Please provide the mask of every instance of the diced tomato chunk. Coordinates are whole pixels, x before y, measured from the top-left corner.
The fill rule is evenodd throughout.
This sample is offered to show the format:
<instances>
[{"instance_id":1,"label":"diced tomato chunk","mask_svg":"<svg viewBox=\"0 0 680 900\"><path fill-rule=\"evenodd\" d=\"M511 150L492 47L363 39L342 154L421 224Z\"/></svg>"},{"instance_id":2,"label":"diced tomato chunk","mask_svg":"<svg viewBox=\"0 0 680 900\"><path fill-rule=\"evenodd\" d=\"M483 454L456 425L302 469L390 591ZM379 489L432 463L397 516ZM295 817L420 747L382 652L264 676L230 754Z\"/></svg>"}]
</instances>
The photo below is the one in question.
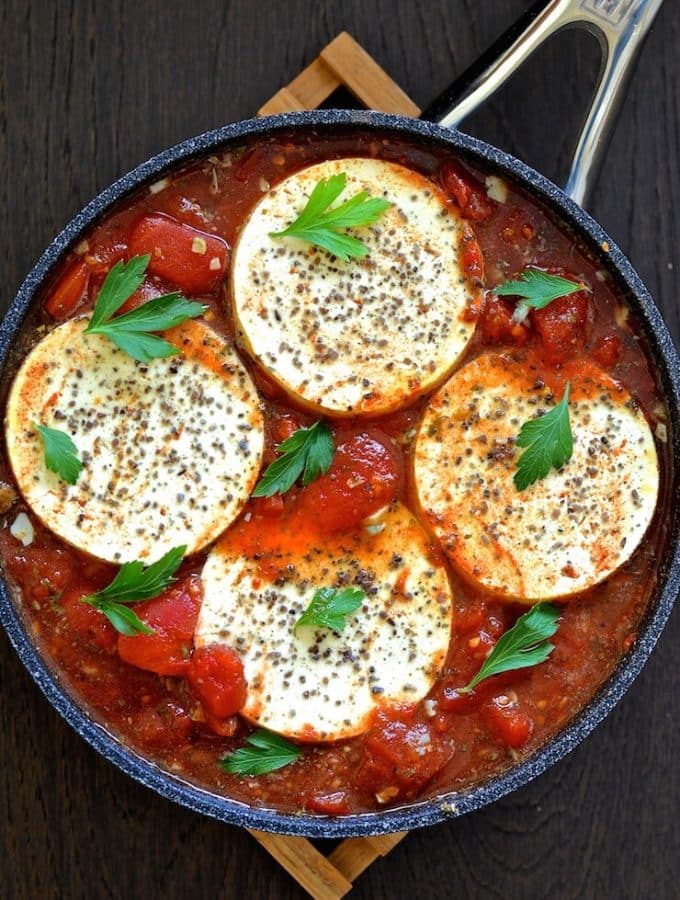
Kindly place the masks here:
<instances>
[{"instance_id":1,"label":"diced tomato chunk","mask_svg":"<svg viewBox=\"0 0 680 900\"><path fill-rule=\"evenodd\" d=\"M67 269L49 295L45 303L45 310L54 318L60 320L65 319L72 315L85 298L89 281L90 271L86 263L82 260L78 260Z\"/></svg>"},{"instance_id":2,"label":"diced tomato chunk","mask_svg":"<svg viewBox=\"0 0 680 900\"><path fill-rule=\"evenodd\" d=\"M489 732L508 746L514 749L519 749L529 740L533 732L534 724L533 719L526 713L520 709L516 700L504 695L498 695L482 707L481 712L482 718Z\"/></svg>"},{"instance_id":3,"label":"diced tomato chunk","mask_svg":"<svg viewBox=\"0 0 680 900\"><path fill-rule=\"evenodd\" d=\"M442 180L445 189L458 206L463 218L478 222L482 222L489 218L493 211L493 204L487 195L484 186L458 163L454 162L448 162L442 172Z\"/></svg>"},{"instance_id":4,"label":"diced tomato chunk","mask_svg":"<svg viewBox=\"0 0 680 900\"><path fill-rule=\"evenodd\" d=\"M586 339L586 324L588 319L589 303L586 291L580 291L552 301L549 305L539 310L532 310L531 315L532 324L540 336L547 362L553 365L559 365L577 353L584 347Z\"/></svg>"},{"instance_id":5,"label":"diced tomato chunk","mask_svg":"<svg viewBox=\"0 0 680 900\"><path fill-rule=\"evenodd\" d=\"M200 584L197 578L191 577L169 588L156 598L134 604L134 610L141 620L154 631L151 635L138 634L130 637L121 634L118 638L118 651L121 658L128 663L164 676L176 676L185 674L189 666L194 631L201 600Z\"/></svg>"},{"instance_id":6,"label":"diced tomato chunk","mask_svg":"<svg viewBox=\"0 0 680 900\"><path fill-rule=\"evenodd\" d=\"M228 247L223 239L180 222L161 213L146 216L139 220L131 232L128 246L129 256L150 254L149 272L157 275L190 294L211 293L220 283L226 270Z\"/></svg>"},{"instance_id":7,"label":"diced tomato chunk","mask_svg":"<svg viewBox=\"0 0 680 900\"><path fill-rule=\"evenodd\" d=\"M92 274L98 276L105 276L116 263L125 259L127 251L127 244L120 241L104 237L103 242L94 245L84 258Z\"/></svg>"},{"instance_id":8,"label":"diced tomato chunk","mask_svg":"<svg viewBox=\"0 0 680 900\"><path fill-rule=\"evenodd\" d=\"M237 713L245 703L247 689L242 662L237 654L229 647L219 644L214 644L194 651L186 676L194 692L207 712L212 716L222 719Z\"/></svg>"},{"instance_id":9,"label":"diced tomato chunk","mask_svg":"<svg viewBox=\"0 0 680 900\"><path fill-rule=\"evenodd\" d=\"M164 289L161 285L149 280L144 280L140 286L126 301L117 311L116 315L121 315L130 311L157 297L169 293L169 289Z\"/></svg>"},{"instance_id":10,"label":"diced tomato chunk","mask_svg":"<svg viewBox=\"0 0 680 900\"><path fill-rule=\"evenodd\" d=\"M305 806L311 811L326 815L333 816L348 814L351 809L346 792L342 791L329 792L331 793L316 792L306 799Z\"/></svg>"},{"instance_id":11,"label":"diced tomato chunk","mask_svg":"<svg viewBox=\"0 0 680 900\"><path fill-rule=\"evenodd\" d=\"M237 715L233 715L223 718L216 717L204 710L205 720L206 725L210 728L213 733L223 737L233 737L237 732L239 725L239 719Z\"/></svg>"},{"instance_id":12,"label":"diced tomato chunk","mask_svg":"<svg viewBox=\"0 0 680 900\"><path fill-rule=\"evenodd\" d=\"M301 514L314 517L326 531L332 532L351 528L392 501L400 492L403 479L403 464L400 455L391 438L378 429L370 428L357 432L340 432L335 436L336 447L332 463L327 473L300 490L298 496L298 508ZM323 510L323 516L319 517L319 510Z\"/></svg>"},{"instance_id":13,"label":"diced tomato chunk","mask_svg":"<svg viewBox=\"0 0 680 900\"><path fill-rule=\"evenodd\" d=\"M269 434L274 445L277 446L288 438L300 428L307 427L307 423L303 422L302 418L295 413L285 410L273 412L268 422Z\"/></svg>"},{"instance_id":14,"label":"diced tomato chunk","mask_svg":"<svg viewBox=\"0 0 680 900\"><path fill-rule=\"evenodd\" d=\"M482 338L485 344L512 344L520 346L526 342L530 334L527 324L513 321L514 305L508 301L489 293L485 300L480 319Z\"/></svg>"},{"instance_id":15,"label":"diced tomato chunk","mask_svg":"<svg viewBox=\"0 0 680 900\"><path fill-rule=\"evenodd\" d=\"M595 360L602 366L607 369L613 367L617 362L621 353L621 342L619 337L614 334L608 334L599 339L591 351Z\"/></svg>"},{"instance_id":16,"label":"diced tomato chunk","mask_svg":"<svg viewBox=\"0 0 680 900\"><path fill-rule=\"evenodd\" d=\"M297 413L291 411L273 407L266 423L266 435L264 455L264 462L267 466L278 457L277 447L294 433L304 427L308 427L310 422Z\"/></svg>"},{"instance_id":17,"label":"diced tomato chunk","mask_svg":"<svg viewBox=\"0 0 680 900\"><path fill-rule=\"evenodd\" d=\"M399 795L409 796L421 789L449 760L453 754L453 746L425 723L417 721L402 721L393 719L394 710L386 709L377 713L375 724L367 734L364 743L364 757L357 772L357 783L360 789L378 795L382 802L394 799Z\"/></svg>"},{"instance_id":18,"label":"diced tomato chunk","mask_svg":"<svg viewBox=\"0 0 680 900\"><path fill-rule=\"evenodd\" d=\"M106 616L89 604L83 602L83 599L96 591L97 587L91 583L81 581L69 586L64 592L60 601L69 626L79 635L107 652L113 653L117 645L117 632Z\"/></svg>"},{"instance_id":19,"label":"diced tomato chunk","mask_svg":"<svg viewBox=\"0 0 680 900\"><path fill-rule=\"evenodd\" d=\"M0 533L0 544L7 569L14 580L21 585L25 597L38 601L56 598L63 592L72 578L74 565L72 556L69 550L43 543L43 533L39 530L33 543L25 547L7 531L3 529Z\"/></svg>"}]
</instances>

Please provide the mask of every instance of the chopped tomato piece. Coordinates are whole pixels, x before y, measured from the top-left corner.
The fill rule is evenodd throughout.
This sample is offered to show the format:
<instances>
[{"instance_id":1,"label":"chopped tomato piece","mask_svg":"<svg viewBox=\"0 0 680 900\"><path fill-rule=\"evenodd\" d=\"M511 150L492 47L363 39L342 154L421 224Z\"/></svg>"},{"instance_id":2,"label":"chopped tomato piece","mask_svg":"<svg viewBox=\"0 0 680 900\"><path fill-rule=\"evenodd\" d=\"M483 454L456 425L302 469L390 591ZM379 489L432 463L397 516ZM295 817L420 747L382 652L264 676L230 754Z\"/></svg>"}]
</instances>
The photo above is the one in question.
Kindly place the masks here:
<instances>
[{"instance_id":1,"label":"chopped tomato piece","mask_svg":"<svg viewBox=\"0 0 680 900\"><path fill-rule=\"evenodd\" d=\"M70 582L73 572L73 558L68 550L42 543L44 539L40 531L32 544L25 547L8 532L3 529L0 533L0 544L7 569L14 580L21 585L24 595L33 600L41 601L58 597Z\"/></svg>"},{"instance_id":2,"label":"chopped tomato piece","mask_svg":"<svg viewBox=\"0 0 680 900\"><path fill-rule=\"evenodd\" d=\"M357 773L357 782L360 788L378 796L379 800L388 801L400 794L407 796L418 791L449 761L453 754L453 747L426 723L417 721L401 721L392 719L392 710L387 709L377 712L376 723L367 734L364 743L364 757Z\"/></svg>"},{"instance_id":3,"label":"chopped tomato piece","mask_svg":"<svg viewBox=\"0 0 680 900\"><path fill-rule=\"evenodd\" d=\"M342 791L329 792L331 793L316 792L307 798L305 805L311 811L326 815L333 816L348 814L351 810L348 798L346 792Z\"/></svg>"},{"instance_id":4,"label":"chopped tomato piece","mask_svg":"<svg viewBox=\"0 0 680 900\"><path fill-rule=\"evenodd\" d=\"M86 263L82 260L78 260L71 265L57 283L45 302L45 310L54 318L60 320L65 319L72 315L85 298L89 281L90 271Z\"/></svg>"},{"instance_id":5,"label":"chopped tomato piece","mask_svg":"<svg viewBox=\"0 0 680 900\"><path fill-rule=\"evenodd\" d=\"M274 445L278 445L287 439L298 430L304 427L308 427L308 423L303 422L300 416L294 413L286 410L283 410L273 413L268 423L271 439Z\"/></svg>"},{"instance_id":6,"label":"chopped tomato piece","mask_svg":"<svg viewBox=\"0 0 680 900\"><path fill-rule=\"evenodd\" d=\"M177 194L172 190L164 192L164 210L170 215L177 218L181 222L191 225L200 229L204 229L209 226L211 219L215 217L198 202L181 194Z\"/></svg>"},{"instance_id":7,"label":"chopped tomato piece","mask_svg":"<svg viewBox=\"0 0 680 900\"><path fill-rule=\"evenodd\" d=\"M239 719L237 715L232 715L225 718L214 717L204 710L205 722L212 732L222 737L233 737L237 732L239 724Z\"/></svg>"},{"instance_id":8,"label":"chopped tomato piece","mask_svg":"<svg viewBox=\"0 0 680 900\"><path fill-rule=\"evenodd\" d=\"M127 248L127 244L117 240L110 240L109 242L97 244L87 254L84 258L92 274L99 276L105 276L116 263L125 259Z\"/></svg>"},{"instance_id":9,"label":"chopped tomato piece","mask_svg":"<svg viewBox=\"0 0 680 900\"><path fill-rule=\"evenodd\" d=\"M617 362L621 353L621 342L618 336L614 334L607 334L600 339L595 345L592 350L592 355L599 364L605 368L612 368Z\"/></svg>"},{"instance_id":10,"label":"chopped tomato piece","mask_svg":"<svg viewBox=\"0 0 680 900\"><path fill-rule=\"evenodd\" d=\"M327 473L300 490L298 497L298 508L303 515L313 516L315 520L319 519L319 509L324 511L320 523L326 531L337 531L351 528L392 501L400 492L403 480L403 464L400 455L391 438L378 429L371 428L358 432L340 433L335 436L336 447L332 463Z\"/></svg>"},{"instance_id":11,"label":"chopped tomato piece","mask_svg":"<svg viewBox=\"0 0 680 900\"><path fill-rule=\"evenodd\" d=\"M117 633L114 627L104 615L89 604L83 602L84 598L98 590L94 584L80 581L70 586L64 592L60 601L69 626L82 637L104 650L111 653L115 651L117 643Z\"/></svg>"},{"instance_id":12,"label":"chopped tomato piece","mask_svg":"<svg viewBox=\"0 0 680 900\"><path fill-rule=\"evenodd\" d=\"M169 290L162 287L161 285L149 280L144 280L140 286L125 302L116 313L116 315L121 315L130 311L157 297L169 293Z\"/></svg>"},{"instance_id":13,"label":"chopped tomato piece","mask_svg":"<svg viewBox=\"0 0 680 900\"><path fill-rule=\"evenodd\" d=\"M442 174L442 180L445 189L458 206L463 217L477 222L482 222L489 218L493 211L493 204L487 195L484 186L471 174L464 169L462 165L455 162L448 162L444 168Z\"/></svg>"},{"instance_id":14,"label":"chopped tomato piece","mask_svg":"<svg viewBox=\"0 0 680 900\"><path fill-rule=\"evenodd\" d=\"M517 700L505 695L498 695L481 709L482 718L491 735L499 739L513 749L519 749L529 740L533 732L534 724L533 719L519 708Z\"/></svg>"},{"instance_id":15,"label":"chopped tomato piece","mask_svg":"<svg viewBox=\"0 0 680 900\"><path fill-rule=\"evenodd\" d=\"M564 297L558 298L542 309L531 311L532 324L540 336L544 348L546 361L553 365L559 365L577 353L584 347L586 339L586 324L588 319L589 305L586 291L580 291Z\"/></svg>"},{"instance_id":16,"label":"chopped tomato piece","mask_svg":"<svg viewBox=\"0 0 680 900\"><path fill-rule=\"evenodd\" d=\"M218 237L183 223L163 214L144 216L134 227L130 236L128 247L129 256L151 254L148 271L159 276L190 294L210 293L220 284L226 269L228 247L225 241Z\"/></svg>"},{"instance_id":17,"label":"chopped tomato piece","mask_svg":"<svg viewBox=\"0 0 680 900\"><path fill-rule=\"evenodd\" d=\"M277 447L295 432L304 427L308 427L310 422L295 412L274 407L271 412L266 425L266 437L264 455L264 465L268 465L278 457Z\"/></svg>"},{"instance_id":18,"label":"chopped tomato piece","mask_svg":"<svg viewBox=\"0 0 680 900\"><path fill-rule=\"evenodd\" d=\"M208 713L218 719L222 719L237 713L245 703L247 688L242 664L238 655L228 647L220 644L215 644L207 647L195 650L186 673L187 678L194 692Z\"/></svg>"},{"instance_id":19,"label":"chopped tomato piece","mask_svg":"<svg viewBox=\"0 0 680 900\"><path fill-rule=\"evenodd\" d=\"M484 343L489 344L512 344L520 346L527 342L530 332L528 325L513 320L514 306L511 302L488 293L483 307L481 317L481 330Z\"/></svg>"},{"instance_id":20,"label":"chopped tomato piece","mask_svg":"<svg viewBox=\"0 0 680 900\"><path fill-rule=\"evenodd\" d=\"M139 634L129 637L121 634L118 638L118 651L121 658L128 663L164 676L185 675L189 665L195 626L200 606L201 594L200 585L197 578L193 577L169 588L156 598L135 604L134 611L145 624L154 630L152 635Z\"/></svg>"}]
</instances>

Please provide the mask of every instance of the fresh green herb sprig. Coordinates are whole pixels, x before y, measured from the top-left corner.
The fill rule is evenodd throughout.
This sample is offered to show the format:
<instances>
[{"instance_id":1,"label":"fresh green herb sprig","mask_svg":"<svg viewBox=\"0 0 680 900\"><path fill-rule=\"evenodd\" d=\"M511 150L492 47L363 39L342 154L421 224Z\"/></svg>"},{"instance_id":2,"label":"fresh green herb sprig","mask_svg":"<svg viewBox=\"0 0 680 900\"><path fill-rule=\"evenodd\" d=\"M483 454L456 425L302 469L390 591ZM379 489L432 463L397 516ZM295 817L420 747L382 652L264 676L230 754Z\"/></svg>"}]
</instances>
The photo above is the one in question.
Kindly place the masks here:
<instances>
[{"instance_id":1,"label":"fresh green herb sprig","mask_svg":"<svg viewBox=\"0 0 680 900\"><path fill-rule=\"evenodd\" d=\"M590 290L587 286L554 274L547 273L540 269L531 267L526 269L515 279L507 281L493 289L498 296L509 296L518 297L517 311L526 313L530 309L542 309L549 305L552 301L579 291Z\"/></svg>"},{"instance_id":2,"label":"fresh green herb sprig","mask_svg":"<svg viewBox=\"0 0 680 900\"><path fill-rule=\"evenodd\" d=\"M553 467L560 468L573 454L573 440L568 407L570 388L569 382L565 388L562 400L552 410L537 418L529 420L522 425L516 442L517 446L525 449L517 461L513 482L517 490L522 491L539 479L545 478Z\"/></svg>"},{"instance_id":3,"label":"fresh green herb sprig","mask_svg":"<svg viewBox=\"0 0 680 900\"><path fill-rule=\"evenodd\" d=\"M306 625L326 628L338 633L343 631L347 623L347 616L357 611L361 606L366 596L363 590L351 587L338 589L334 588L321 588L316 591L309 605L294 625L294 629Z\"/></svg>"},{"instance_id":4,"label":"fresh green herb sprig","mask_svg":"<svg viewBox=\"0 0 680 900\"><path fill-rule=\"evenodd\" d=\"M229 754L219 761L221 768L228 773L239 775L254 776L264 775L284 767L300 758L302 754L300 749L280 736L263 729L259 729L247 737L246 741L247 745Z\"/></svg>"},{"instance_id":5,"label":"fresh green herb sprig","mask_svg":"<svg viewBox=\"0 0 680 900\"><path fill-rule=\"evenodd\" d=\"M129 605L138 602L156 597L167 587L175 581L173 576L179 567L186 552L187 547L183 545L172 549L154 563L146 566L140 561L127 562L123 564L113 580L108 586L82 599L87 603L105 615L117 630L124 635L131 636L138 634L152 635L153 630L143 623Z\"/></svg>"},{"instance_id":6,"label":"fresh green herb sprig","mask_svg":"<svg viewBox=\"0 0 680 900\"><path fill-rule=\"evenodd\" d=\"M113 316L142 283L150 259L148 255L132 257L127 263L118 262L110 270L99 292L91 319L84 334L100 334L106 337L122 350L140 362L146 363L156 358L165 358L179 354L180 350L172 344L152 333L163 331L202 314L206 308L203 304L186 300L180 293L176 292L152 299L136 308L118 316Z\"/></svg>"},{"instance_id":7,"label":"fresh green herb sprig","mask_svg":"<svg viewBox=\"0 0 680 900\"><path fill-rule=\"evenodd\" d=\"M535 666L545 661L554 649L554 645L549 640L557 631L560 611L556 606L544 602L536 605L518 619L512 628L502 635L477 673L465 687L459 689L459 692L469 692L485 679L504 672Z\"/></svg>"},{"instance_id":8,"label":"fresh green herb sprig","mask_svg":"<svg viewBox=\"0 0 680 900\"><path fill-rule=\"evenodd\" d=\"M285 230L269 233L272 238L295 237L326 250L346 262L350 259L365 257L368 252L366 245L358 238L342 233L342 229L372 225L392 204L383 198L371 198L367 191L361 191L334 208L329 208L346 188L347 175L343 172L321 181L315 186L304 208L297 218Z\"/></svg>"},{"instance_id":9,"label":"fresh green herb sprig","mask_svg":"<svg viewBox=\"0 0 680 900\"><path fill-rule=\"evenodd\" d=\"M277 451L283 454L268 466L260 481L253 492L253 497L270 497L278 493L282 494L289 490L302 474L302 484L306 486L328 470L332 462L334 450L333 438L329 426L320 420L307 428L300 428L278 446Z\"/></svg>"},{"instance_id":10,"label":"fresh green herb sprig","mask_svg":"<svg viewBox=\"0 0 680 900\"><path fill-rule=\"evenodd\" d=\"M47 469L57 474L62 480L71 485L76 483L83 467L83 463L78 456L78 449L69 435L61 430L44 426L34 422L34 427L39 433L43 443L45 464Z\"/></svg>"}]
</instances>

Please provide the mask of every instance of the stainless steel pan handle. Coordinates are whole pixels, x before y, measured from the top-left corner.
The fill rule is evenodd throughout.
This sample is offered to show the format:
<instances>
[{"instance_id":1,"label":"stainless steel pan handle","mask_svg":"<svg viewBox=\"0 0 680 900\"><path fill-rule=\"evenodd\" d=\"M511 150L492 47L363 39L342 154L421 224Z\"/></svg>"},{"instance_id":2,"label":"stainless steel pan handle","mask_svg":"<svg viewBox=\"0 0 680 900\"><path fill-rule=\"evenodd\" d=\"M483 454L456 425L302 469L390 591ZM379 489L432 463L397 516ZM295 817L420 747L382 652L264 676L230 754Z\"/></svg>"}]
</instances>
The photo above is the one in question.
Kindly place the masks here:
<instances>
[{"instance_id":1,"label":"stainless steel pan handle","mask_svg":"<svg viewBox=\"0 0 680 900\"><path fill-rule=\"evenodd\" d=\"M621 101L638 52L664 0L551 0L546 4L545 0L536 4L439 98L423 113L423 117L455 129L466 117L494 94L532 53L551 36L568 27L583 27L598 38L602 52L602 63L597 87L578 140L565 190L579 204L583 204L595 180L610 131Z\"/></svg>"}]
</instances>

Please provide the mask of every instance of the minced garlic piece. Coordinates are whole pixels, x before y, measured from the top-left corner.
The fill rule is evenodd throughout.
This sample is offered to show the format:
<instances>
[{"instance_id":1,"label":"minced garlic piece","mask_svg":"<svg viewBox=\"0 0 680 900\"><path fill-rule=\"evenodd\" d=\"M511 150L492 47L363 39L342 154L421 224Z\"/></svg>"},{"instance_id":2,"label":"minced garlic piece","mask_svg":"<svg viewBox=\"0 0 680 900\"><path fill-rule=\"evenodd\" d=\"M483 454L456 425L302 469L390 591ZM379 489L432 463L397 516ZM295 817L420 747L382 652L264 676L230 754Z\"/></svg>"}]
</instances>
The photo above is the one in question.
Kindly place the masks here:
<instances>
[{"instance_id":1,"label":"minced garlic piece","mask_svg":"<svg viewBox=\"0 0 680 900\"><path fill-rule=\"evenodd\" d=\"M490 175L485 178L486 192L488 197L500 203L506 203L508 194L508 190L506 182L498 176Z\"/></svg>"},{"instance_id":2,"label":"minced garlic piece","mask_svg":"<svg viewBox=\"0 0 680 900\"><path fill-rule=\"evenodd\" d=\"M24 547L28 546L33 542L35 534L33 526L29 518L25 512L21 512L16 517L10 528L10 534L22 543Z\"/></svg>"},{"instance_id":3,"label":"minced garlic piece","mask_svg":"<svg viewBox=\"0 0 680 900\"><path fill-rule=\"evenodd\" d=\"M151 194L155 194L160 192L164 190L168 186L170 182L169 178L165 177L150 185L149 190Z\"/></svg>"}]
</instances>

